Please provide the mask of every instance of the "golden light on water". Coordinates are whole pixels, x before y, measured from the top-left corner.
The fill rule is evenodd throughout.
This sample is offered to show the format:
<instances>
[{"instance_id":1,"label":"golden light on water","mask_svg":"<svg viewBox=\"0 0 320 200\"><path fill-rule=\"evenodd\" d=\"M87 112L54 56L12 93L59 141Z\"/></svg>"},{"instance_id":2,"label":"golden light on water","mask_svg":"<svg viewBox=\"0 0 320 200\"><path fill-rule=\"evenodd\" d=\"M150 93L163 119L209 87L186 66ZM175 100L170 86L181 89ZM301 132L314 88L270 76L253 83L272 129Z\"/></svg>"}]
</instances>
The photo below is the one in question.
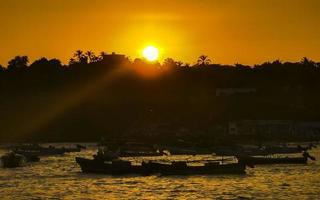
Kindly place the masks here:
<instances>
[{"instance_id":1,"label":"golden light on water","mask_svg":"<svg viewBox=\"0 0 320 200\"><path fill-rule=\"evenodd\" d=\"M144 58L151 62L158 60L159 56L159 52L158 48L157 48L153 46L148 46L143 50L142 54Z\"/></svg>"}]
</instances>

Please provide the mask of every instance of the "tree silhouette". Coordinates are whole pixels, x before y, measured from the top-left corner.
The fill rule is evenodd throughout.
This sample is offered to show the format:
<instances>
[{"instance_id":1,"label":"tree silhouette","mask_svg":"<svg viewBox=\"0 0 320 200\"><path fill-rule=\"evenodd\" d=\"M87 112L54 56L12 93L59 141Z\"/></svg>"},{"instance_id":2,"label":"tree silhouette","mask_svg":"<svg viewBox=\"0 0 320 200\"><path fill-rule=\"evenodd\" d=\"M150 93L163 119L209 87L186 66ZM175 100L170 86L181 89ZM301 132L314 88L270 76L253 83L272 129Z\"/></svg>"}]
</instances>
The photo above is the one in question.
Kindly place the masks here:
<instances>
[{"instance_id":1,"label":"tree silhouette","mask_svg":"<svg viewBox=\"0 0 320 200\"><path fill-rule=\"evenodd\" d=\"M199 66L206 66L210 64L211 62L211 61L208 56L204 55L202 55L198 58L197 62Z\"/></svg>"},{"instance_id":2,"label":"tree silhouette","mask_svg":"<svg viewBox=\"0 0 320 200\"><path fill-rule=\"evenodd\" d=\"M5 71L5 69L1 64L0 67L0 73Z\"/></svg>"},{"instance_id":3,"label":"tree silhouette","mask_svg":"<svg viewBox=\"0 0 320 200\"><path fill-rule=\"evenodd\" d=\"M61 66L61 61L57 59L53 59L49 60L48 59L43 57L43 58L40 59L33 62L30 66L30 70L36 71L43 74L48 74L52 73L53 74L59 71L59 70Z\"/></svg>"},{"instance_id":4,"label":"tree silhouette","mask_svg":"<svg viewBox=\"0 0 320 200\"><path fill-rule=\"evenodd\" d=\"M74 54L74 56L77 60L78 59L79 62L81 59L84 55L82 50L77 50Z\"/></svg>"},{"instance_id":5,"label":"tree silhouette","mask_svg":"<svg viewBox=\"0 0 320 200\"><path fill-rule=\"evenodd\" d=\"M311 67L316 65L316 63L315 62L311 60L306 57L302 58L303 59L299 62L303 65L306 66L311 66Z\"/></svg>"},{"instance_id":6,"label":"tree silhouette","mask_svg":"<svg viewBox=\"0 0 320 200\"><path fill-rule=\"evenodd\" d=\"M98 62L100 60L99 57L97 57L93 51L87 51L85 54L87 57L90 63Z\"/></svg>"},{"instance_id":7,"label":"tree silhouette","mask_svg":"<svg viewBox=\"0 0 320 200\"><path fill-rule=\"evenodd\" d=\"M166 58L163 63L163 66L166 67L182 67L183 63L184 62L178 61L173 60L175 59L170 58Z\"/></svg>"},{"instance_id":8,"label":"tree silhouette","mask_svg":"<svg viewBox=\"0 0 320 200\"><path fill-rule=\"evenodd\" d=\"M171 58L166 58L163 63L164 66L167 67L174 67L176 64L175 60Z\"/></svg>"},{"instance_id":9,"label":"tree silhouette","mask_svg":"<svg viewBox=\"0 0 320 200\"><path fill-rule=\"evenodd\" d=\"M27 63L28 65L29 60L27 56L16 56L16 57L8 62L8 67L7 65L8 70L24 69L27 68Z\"/></svg>"},{"instance_id":10,"label":"tree silhouette","mask_svg":"<svg viewBox=\"0 0 320 200\"><path fill-rule=\"evenodd\" d=\"M77 63L77 62L74 58L70 58L69 63L69 65L72 65Z\"/></svg>"},{"instance_id":11,"label":"tree silhouette","mask_svg":"<svg viewBox=\"0 0 320 200\"><path fill-rule=\"evenodd\" d=\"M77 50L74 54L74 59L77 63L86 64L88 62L88 58L84 53L82 50Z\"/></svg>"}]
</instances>

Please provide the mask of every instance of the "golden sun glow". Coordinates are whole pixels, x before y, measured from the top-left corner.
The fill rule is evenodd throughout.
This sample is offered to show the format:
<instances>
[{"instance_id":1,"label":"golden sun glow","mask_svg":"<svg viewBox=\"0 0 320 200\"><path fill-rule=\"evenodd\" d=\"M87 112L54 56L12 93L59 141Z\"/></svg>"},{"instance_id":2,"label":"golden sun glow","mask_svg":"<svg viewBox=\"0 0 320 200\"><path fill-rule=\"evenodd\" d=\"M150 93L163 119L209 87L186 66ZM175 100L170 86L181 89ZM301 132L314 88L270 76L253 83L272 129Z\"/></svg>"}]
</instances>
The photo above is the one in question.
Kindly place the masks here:
<instances>
[{"instance_id":1,"label":"golden sun glow","mask_svg":"<svg viewBox=\"0 0 320 200\"><path fill-rule=\"evenodd\" d=\"M157 48L153 46L149 46L147 47L143 50L142 54L144 58L151 62L156 61L159 57L159 52L158 48Z\"/></svg>"}]
</instances>

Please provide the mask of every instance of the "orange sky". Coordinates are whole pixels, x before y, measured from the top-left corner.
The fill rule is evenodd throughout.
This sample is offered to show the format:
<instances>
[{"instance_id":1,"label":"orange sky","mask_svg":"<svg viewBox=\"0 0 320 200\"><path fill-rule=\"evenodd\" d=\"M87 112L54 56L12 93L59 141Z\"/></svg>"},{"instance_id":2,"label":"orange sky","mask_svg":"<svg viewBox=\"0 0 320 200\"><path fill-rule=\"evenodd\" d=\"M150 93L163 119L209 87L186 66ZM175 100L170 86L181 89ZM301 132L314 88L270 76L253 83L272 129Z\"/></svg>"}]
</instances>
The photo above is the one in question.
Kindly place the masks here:
<instances>
[{"instance_id":1,"label":"orange sky","mask_svg":"<svg viewBox=\"0 0 320 200\"><path fill-rule=\"evenodd\" d=\"M170 57L193 64L200 54L207 54L216 63L232 64L237 62L246 64L261 63L262 61L278 59L296 61L305 56L315 60L320 60L320 0L152 0L40 0L0 0L0 64L6 65L8 60L16 55L28 55L31 61L42 56L60 58L65 64L76 49L111 52L113 51L125 54L132 58L141 57L141 49L147 45L152 44L160 48L161 58Z\"/></svg>"}]
</instances>

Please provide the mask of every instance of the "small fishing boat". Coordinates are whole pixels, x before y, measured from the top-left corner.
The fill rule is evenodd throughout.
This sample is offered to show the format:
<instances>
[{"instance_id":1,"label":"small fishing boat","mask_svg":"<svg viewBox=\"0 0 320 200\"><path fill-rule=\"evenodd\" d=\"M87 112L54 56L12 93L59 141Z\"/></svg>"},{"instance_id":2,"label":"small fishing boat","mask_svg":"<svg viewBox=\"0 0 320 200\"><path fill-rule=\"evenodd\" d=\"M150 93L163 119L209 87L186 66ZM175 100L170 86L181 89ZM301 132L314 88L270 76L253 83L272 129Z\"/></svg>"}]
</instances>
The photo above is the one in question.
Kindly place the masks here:
<instances>
[{"instance_id":1,"label":"small fishing boat","mask_svg":"<svg viewBox=\"0 0 320 200\"><path fill-rule=\"evenodd\" d=\"M118 154L119 157L148 157L161 156L166 154L165 152L156 145L142 143L132 142L111 142L107 143L104 141L98 145L101 146L99 147L103 146L109 150L107 151L113 151L113 152Z\"/></svg>"},{"instance_id":2,"label":"small fishing boat","mask_svg":"<svg viewBox=\"0 0 320 200\"><path fill-rule=\"evenodd\" d=\"M198 148L192 147L174 147L170 146L172 147L166 147L166 150L170 152L170 155L209 155L213 153L213 151L209 149Z\"/></svg>"},{"instance_id":3,"label":"small fishing boat","mask_svg":"<svg viewBox=\"0 0 320 200\"><path fill-rule=\"evenodd\" d=\"M66 153L77 152L81 152L82 149L86 149L86 147L78 144L74 147L62 147L62 148Z\"/></svg>"},{"instance_id":4,"label":"small fishing boat","mask_svg":"<svg viewBox=\"0 0 320 200\"><path fill-rule=\"evenodd\" d=\"M81 168L82 172L87 173L94 173L114 175L122 175L131 174L148 175L152 174L171 175L200 175L223 174L244 174L246 168L245 164L238 163L226 164L221 164L217 162L211 163L207 163L197 166L190 166L185 162L173 162L170 164L165 164L153 162L143 162L139 165L134 165L129 161L115 160L107 162L104 162L100 160L92 159L94 160L89 159L76 157L76 161Z\"/></svg>"},{"instance_id":5,"label":"small fishing boat","mask_svg":"<svg viewBox=\"0 0 320 200\"><path fill-rule=\"evenodd\" d=\"M120 157L148 157L161 156L165 154L163 152L155 151L120 151L119 156Z\"/></svg>"},{"instance_id":6,"label":"small fishing boat","mask_svg":"<svg viewBox=\"0 0 320 200\"><path fill-rule=\"evenodd\" d=\"M309 149L306 147L302 147L299 145L297 146L269 146L265 147L265 152L268 154L290 154L303 153L301 152L305 151Z\"/></svg>"},{"instance_id":7,"label":"small fishing boat","mask_svg":"<svg viewBox=\"0 0 320 200\"><path fill-rule=\"evenodd\" d=\"M13 151L2 156L1 157L0 159L2 163L2 167L7 168L14 168L23 166L26 162L26 158L22 155L13 153Z\"/></svg>"},{"instance_id":8,"label":"small fishing boat","mask_svg":"<svg viewBox=\"0 0 320 200\"><path fill-rule=\"evenodd\" d=\"M246 168L245 164L237 163L222 164L219 162L215 162L203 163L199 165L193 166L184 161L180 161L178 162L172 162L171 164L149 163L144 165L148 168L151 168L152 170L148 169L147 171L151 171L159 173L162 175L213 175L234 174L245 174L245 170Z\"/></svg>"},{"instance_id":9,"label":"small fishing boat","mask_svg":"<svg viewBox=\"0 0 320 200\"><path fill-rule=\"evenodd\" d=\"M14 151L14 153L16 153L20 155L23 155L26 159L27 162L39 162L40 160L39 153L36 151L27 151L17 150L19 151Z\"/></svg>"},{"instance_id":10,"label":"small fishing boat","mask_svg":"<svg viewBox=\"0 0 320 200\"><path fill-rule=\"evenodd\" d=\"M294 154L301 153L308 150L312 148L312 146L311 145L307 146L302 146L298 145L296 146L278 145L274 145L272 146L253 146L249 147L239 146L219 147L214 148L213 152L214 151L215 155L220 156L247 156L245 155L252 156L264 156L276 154Z\"/></svg>"},{"instance_id":11,"label":"small fishing boat","mask_svg":"<svg viewBox=\"0 0 320 200\"><path fill-rule=\"evenodd\" d=\"M274 157L265 157L247 156L240 156L242 157L238 157L239 162L242 163L249 165L256 165L275 164L307 164L307 158L303 157L293 157L295 158L285 157L280 158Z\"/></svg>"},{"instance_id":12,"label":"small fishing boat","mask_svg":"<svg viewBox=\"0 0 320 200\"><path fill-rule=\"evenodd\" d=\"M239 163L243 163L249 165L257 165L276 164L307 164L308 160L308 158L312 160L316 160L315 159L312 155L311 157L306 151L305 153L304 151L303 156L297 157L272 157L274 156L268 157L249 156L237 156Z\"/></svg>"},{"instance_id":13,"label":"small fishing boat","mask_svg":"<svg viewBox=\"0 0 320 200\"><path fill-rule=\"evenodd\" d=\"M29 144L25 144L23 145L19 145L12 149L13 152L20 154L31 154L39 156L46 156L57 155L61 155L65 153L67 149L63 148L57 148L53 146L45 147L38 145L40 144L35 144L27 145Z\"/></svg>"},{"instance_id":14,"label":"small fishing boat","mask_svg":"<svg viewBox=\"0 0 320 200\"><path fill-rule=\"evenodd\" d=\"M58 155L62 155L66 152L62 149L51 148L42 148L44 149L34 150L28 150L16 149L12 151L18 154L26 155L39 156L49 156Z\"/></svg>"},{"instance_id":15,"label":"small fishing boat","mask_svg":"<svg viewBox=\"0 0 320 200\"><path fill-rule=\"evenodd\" d=\"M142 166L136 166L132 165L130 161L115 160L106 162L96 159L88 159L84 158L76 157L76 161L79 165L81 168L82 172L87 173L96 173L101 174L116 175L137 174L143 174Z\"/></svg>"}]
</instances>

